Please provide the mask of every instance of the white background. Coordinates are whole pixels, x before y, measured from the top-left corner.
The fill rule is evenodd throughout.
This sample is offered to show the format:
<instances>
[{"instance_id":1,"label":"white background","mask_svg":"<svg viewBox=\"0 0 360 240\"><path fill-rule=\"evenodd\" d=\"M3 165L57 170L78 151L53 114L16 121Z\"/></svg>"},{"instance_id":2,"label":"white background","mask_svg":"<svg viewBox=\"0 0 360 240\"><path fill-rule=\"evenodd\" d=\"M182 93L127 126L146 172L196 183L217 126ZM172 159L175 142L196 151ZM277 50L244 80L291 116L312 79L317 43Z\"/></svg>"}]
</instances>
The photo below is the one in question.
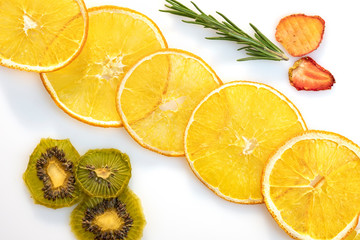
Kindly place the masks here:
<instances>
[{"instance_id":1,"label":"white background","mask_svg":"<svg viewBox=\"0 0 360 240\"><path fill-rule=\"evenodd\" d=\"M69 138L81 155L89 149L96 148L117 148L125 152L130 156L133 168L133 175L130 181L130 188L141 198L147 222L143 240L241 240L268 240L291 239L278 226L267 211L265 205L241 205L228 202L218 197L209 190L193 175L184 158L165 157L142 148L121 128L104 128L89 126L70 117L57 107L43 87L38 74L18 71L0 67L0 181L1 185L0 210L0 239L9 240L75 240L68 223L72 208L53 210L33 203L22 179L30 155L42 137ZM218 11L223 13L244 30L251 32L248 22L252 23L273 41L277 23L284 16L295 13L304 13L310 15L320 15L326 22L324 38L319 48L310 55L321 65L333 73L336 83L331 90L319 92L299 92L288 83L287 70L297 58L292 58L287 62L256 61L246 62L235 62L243 54L236 51L238 46L230 42L205 40L204 36L213 36L213 32L195 25L183 24L180 17L157 11L164 8L165 0L89 0L85 2L88 7L101 4L112 4L132 8L147 15L157 23L168 42L169 47L184 49L202 57L217 73L224 82L236 80L248 80L269 84L284 93L300 110L309 128L337 132L349 138L355 142L360 143L359 125L360 121L359 106L360 94L359 61L360 51L359 45L360 33L358 27L360 20L357 1L344 0L340 1L310 0L293 1L283 0L255 0L249 1L227 0L216 1L196 0L197 4L205 11L211 13ZM187 5L189 1L181 1Z\"/></svg>"}]
</instances>

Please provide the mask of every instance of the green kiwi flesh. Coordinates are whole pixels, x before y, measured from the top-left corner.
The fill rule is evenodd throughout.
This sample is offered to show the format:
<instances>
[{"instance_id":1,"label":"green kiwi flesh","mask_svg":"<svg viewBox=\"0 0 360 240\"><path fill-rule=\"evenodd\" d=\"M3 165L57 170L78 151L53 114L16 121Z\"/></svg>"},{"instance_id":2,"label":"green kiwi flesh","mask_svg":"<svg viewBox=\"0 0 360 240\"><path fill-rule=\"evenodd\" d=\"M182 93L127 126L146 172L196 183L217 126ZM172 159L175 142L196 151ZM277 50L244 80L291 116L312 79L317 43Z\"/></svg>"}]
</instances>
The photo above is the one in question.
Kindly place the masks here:
<instances>
[{"instance_id":1,"label":"green kiwi flesh","mask_svg":"<svg viewBox=\"0 0 360 240\"><path fill-rule=\"evenodd\" d=\"M54 209L71 206L80 200L81 193L76 181L74 171L80 157L79 154L68 139L58 140L47 138L41 140L34 150L30 157L28 165L23 177L25 183L28 188L35 203Z\"/></svg>"},{"instance_id":2,"label":"green kiwi flesh","mask_svg":"<svg viewBox=\"0 0 360 240\"><path fill-rule=\"evenodd\" d=\"M72 231L79 240L88 240L92 239L97 240L136 240L141 239L146 222L143 212L141 204L139 199L130 189L126 188L117 198L100 198L88 197L73 210L70 217L70 223Z\"/></svg>"},{"instance_id":3,"label":"green kiwi flesh","mask_svg":"<svg viewBox=\"0 0 360 240\"><path fill-rule=\"evenodd\" d=\"M79 163L75 171L76 180L83 191L88 195L92 197L111 198L118 196L127 186L131 176L131 164L128 156L116 149L95 149L93 150L89 150L87 153L80 157Z\"/></svg>"}]
</instances>

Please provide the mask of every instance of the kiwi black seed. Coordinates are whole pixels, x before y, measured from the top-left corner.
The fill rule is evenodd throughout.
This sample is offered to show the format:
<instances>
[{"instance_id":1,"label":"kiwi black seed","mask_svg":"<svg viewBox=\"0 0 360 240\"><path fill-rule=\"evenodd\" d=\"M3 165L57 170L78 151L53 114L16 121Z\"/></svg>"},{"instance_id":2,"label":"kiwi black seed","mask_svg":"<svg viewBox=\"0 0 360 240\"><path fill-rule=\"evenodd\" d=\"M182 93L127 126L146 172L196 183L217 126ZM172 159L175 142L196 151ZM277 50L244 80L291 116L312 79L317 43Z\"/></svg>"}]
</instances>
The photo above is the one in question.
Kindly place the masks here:
<instances>
[{"instance_id":1,"label":"kiwi black seed","mask_svg":"<svg viewBox=\"0 0 360 240\"><path fill-rule=\"evenodd\" d=\"M81 189L88 195L93 197L110 198L118 196L127 186L131 176L131 164L128 156L116 149L96 149L94 150L89 150L87 153L80 157L79 163L75 171L75 175Z\"/></svg>"},{"instance_id":2,"label":"kiwi black seed","mask_svg":"<svg viewBox=\"0 0 360 240\"><path fill-rule=\"evenodd\" d=\"M74 171L80 156L79 154L68 139L58 140L48 138L46 139L42 139L33 152L30 157L28 165L23 177L26 184L36 204L37 203L55 209L70 206L78 202L81 194L80 190L76 182Z\"/></svg>"},{"instance_id":3,"label":"kiwi black seed","mask_svg":"<svg viewBox=\"0 0 360 240\"><path fill-rule=\"evenodd\" d=\"M141 239L144 226L145 228L146 223L140 201L138 198L130 189L126 188L117 198L99 198L89 197L79 204L73 211L70 218L70 224L73 232L79 240L88 240L92 239L97 240L136 240Z\"/></svg>"}]
</instances>

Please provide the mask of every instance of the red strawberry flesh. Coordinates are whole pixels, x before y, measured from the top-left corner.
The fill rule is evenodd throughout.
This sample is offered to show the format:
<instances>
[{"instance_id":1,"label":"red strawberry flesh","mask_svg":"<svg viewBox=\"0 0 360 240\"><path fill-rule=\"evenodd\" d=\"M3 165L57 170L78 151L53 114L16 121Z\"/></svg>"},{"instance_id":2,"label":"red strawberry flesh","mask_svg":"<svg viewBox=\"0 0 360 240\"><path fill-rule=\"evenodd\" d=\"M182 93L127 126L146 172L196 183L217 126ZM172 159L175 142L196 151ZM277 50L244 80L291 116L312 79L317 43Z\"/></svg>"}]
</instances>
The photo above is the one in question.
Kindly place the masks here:
<instances>
[{"instance_id":1,"label":"red strawberry flesh","mask_svg":"<svg viewBox=\"0 0 360 240\"><path fill-rule=\"evenodd\" d=\"M308 57L304 57L294 63L293 67L289 68L289 79L291 84L298 90L307 90L314 91L330 89L336 81L333 76L329 71L325 69L315 62L312 58Z\"/></svg>"}]
</instances>

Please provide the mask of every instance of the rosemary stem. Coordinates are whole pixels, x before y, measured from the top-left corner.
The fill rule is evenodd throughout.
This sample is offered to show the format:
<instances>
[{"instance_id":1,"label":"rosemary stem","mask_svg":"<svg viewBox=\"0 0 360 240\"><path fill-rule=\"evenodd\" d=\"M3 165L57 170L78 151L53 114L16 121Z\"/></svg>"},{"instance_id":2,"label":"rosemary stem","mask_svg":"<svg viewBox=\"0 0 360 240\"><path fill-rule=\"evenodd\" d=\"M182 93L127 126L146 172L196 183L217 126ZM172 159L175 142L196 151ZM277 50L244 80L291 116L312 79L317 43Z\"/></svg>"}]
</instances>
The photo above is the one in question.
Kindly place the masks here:
<instances>
[{"instance_id":1,"label":"rosemary stem","mask_svg":"<svg viewBox=\"0 0 360 240\"><path fill-rule=\"evenodd\" d=\"M250 24L255 33L253 37L243 31L228 18L223 14L219 12L215 12L224 20L220 21L214 17L205 13L193 2L191 2L192 4L198 12L192 10L176 0L164 0L169 4L164 4L169 10L160 10L161 12L165 12L191 19L192 20L182 20L182 22L201 25L205 28L209 28L215 30L218 37L207 37L207 39L232 41L245 46L238 49L239 51L244 50L249 57L238 59L239 61L256 60L271 60L278 61L283 60L287 61L289 59L283 51L273 43L251 23Z\"/></svg>"}]
</instances>

